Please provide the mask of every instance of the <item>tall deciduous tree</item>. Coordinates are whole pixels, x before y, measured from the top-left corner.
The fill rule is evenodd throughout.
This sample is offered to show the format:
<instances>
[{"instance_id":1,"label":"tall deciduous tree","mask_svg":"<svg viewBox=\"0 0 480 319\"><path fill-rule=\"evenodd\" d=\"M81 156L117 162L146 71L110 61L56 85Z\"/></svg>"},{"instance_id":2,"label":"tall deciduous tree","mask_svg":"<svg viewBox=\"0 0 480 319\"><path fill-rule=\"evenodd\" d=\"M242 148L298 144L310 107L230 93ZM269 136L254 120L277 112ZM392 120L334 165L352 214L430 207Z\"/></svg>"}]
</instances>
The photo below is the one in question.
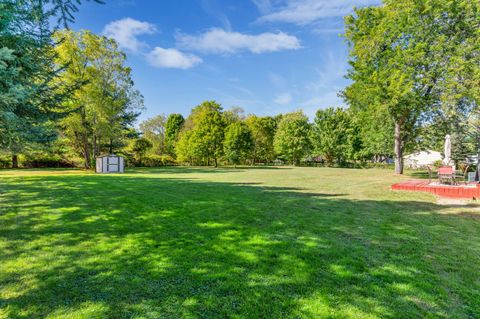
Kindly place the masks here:
<instances>
[{"instance_id":1,"label":"tall deciduous tree","mask_svg":"<svg viewBox=\"0 0 480 319\"><path fill-rule=\"evenodd\" d=\"M300 161L308 152L311 148L310 136L311 126L308 121L307 116L300 111L296 112L288 113L283 116L279 123L275 134L274 145L275 151L283 158L296 165L300 164Z\"/></svg>"},{"instance_id":2,"label":"tall deciduous tree","mask_svg":"<svg viewBox=\"0 0 480 319\"><path fill-rule=\"evenodd\" d=\"M181 134L179 143L178 154L180 160L186 160L200 162L209 165L212 158L216 168L218 165L218 160L223 153L223 144L225 124L222 112L222 107L214 101L206 101L193 109L190 115L187 119Z\"/></svg>"},{"instance_id":3,"label":"tall deciduous tree","mask_svg":"<svg viewBox=\"0 0 480 319\"><path fill-rule=\"evenodd\" d=\"M358 150L357 154L360 159L372 160L375 162L382 162L393 157L394 152L393 145L393 140L394 126L392 120L387 111L383 108L376 108L360 109L350 108L349 113L351 114L357 135L356 137L361 140L361 146Z\"/></svg>"},{"instance_id":4,"label":"tall deciduous tree","mask_svg":"<svg viewBox=\"0 0 480 319\"><path fill-rule=\"evenodd\" d=\"M245 122L249 128L251 132L254 144L253 149L251 153L252 159L252 164L253 164L259 161L264 162L272 162L275 158L275 152L273 143L277 124L276 120L271 117L259 117L255 115L249 115L245 120Z\"/></svg>"},{"instance_id":5,"label":"tall deciduous tree","mask_svg":"<svg viewBox=\"0 0 480 319\"><path fill-rule=\"evenodd\" d=\"M155 154L160 155L166 153L166 117L162 114L146 120L141 123L139 127L141 132L143 133L143 137L150 141L152 145L151 151Z\"/></svg>"},{"instance_id":6,"label":"tall deciduous tree","mask_svg":"<svg viewBox=\"0 0 480 319\"><path fill-rule=\"evenodd\" d=\"M340 108L328 108L326 109L317 111L312 133L312 143L316 154L324 157L328 163L341 162L354 157L353 154L356 150L355 136L358 135L348 112Z\"/></svg>"},{"instance_id":7,"label":"tall deciduous tree","mask_svg":"<svg viewBox=\"0 0 480 319\"><path fill-rule=\"evenodd\" d=\"M245 120L244 111L241 107L236 106L224 111L223 114L224 121L227 126L233 123L239 122Z\"/></svg>"},{"instance_id":8,"label":"tall deciduous tree","mask_svg":"<svg viewBox=\"0 0 480 319\"><path fill-rule=\"evenodd\" d=\"M179 134L179 139L177 143L175 148L176 158L178 162L183 163L189 163L190 165L194 165L200 161L200 154L198 154L197 149L191 147L192 141L193 131L184 127ZM187 119L186 124L190 121Z\"/></svg>"},{"instance_id":9,"label":"tall deciduous tree","mask_svg":"<svg viewBox=\"0 0 480 319\"><path fill-rule=\"evenodd\" d=\"M355 14L346 18L346 37L350 44L351 68L348 77L354 81L344 92L344 96L353 109L368 110L384 109L393 123L394 133L395 173L403 174L403 151L408 144L414 142L421 125L429 121L435 111L447 112L458 107L478 102L472 97L479 80L475 76L480 60L478 53L479 46L480 4L476 1L437 0L423 1L407 0L403 1L385 0L383 6L357 9Z\"/></svg>"},{"instance_id":10,"label":"tall deciduous tree","mask_svg":"<svg viewBox=\"0 0 480 319\"><path fill-rule=\"evenodd\" d=\"M183 126L185 121L184 117L180 114L173 113L168 116L165 126L165 138L166 150L169 155L174 156L176 155L175 147L179 137L179 134Z\"/></svg>"},{"instance_id":11,"label":"tall deciduous tree","mask_svg":"<svg viewBox=\"0 0 480 319\"><path fill-rule=\"evenodd\" d=\"M85 168L90 168L92 155L96 156L101 150L102 145L106 146L111 154L114 147L133 124L143 107L143 97L134 87L131 77L131 69L125 66L126 57L124 53L119 50L115 40L96 35L88 31L75 32L67 30L55 33L55 37L60 44L56 46L57 60L58 65L68 65L61 74L58 81L59 85L69 86L73 83L83 83L63 105L70 109L70 113L61 123L65 135L76 150L82 154Z\"/></svg>"},{"instance_id":12,"label":"tall deciduous tree","mask_svg":"<svg viewBox=\"0 0 480 319\"><path fill-rule=\"evenodd\" d=\"M224 154L228 161L236 165L246 161L250 158L252 150L254 145L251 132L246 124L242 122L234 122L227 126L225 131L224 150Z\"/></svg>"}]
</instances>

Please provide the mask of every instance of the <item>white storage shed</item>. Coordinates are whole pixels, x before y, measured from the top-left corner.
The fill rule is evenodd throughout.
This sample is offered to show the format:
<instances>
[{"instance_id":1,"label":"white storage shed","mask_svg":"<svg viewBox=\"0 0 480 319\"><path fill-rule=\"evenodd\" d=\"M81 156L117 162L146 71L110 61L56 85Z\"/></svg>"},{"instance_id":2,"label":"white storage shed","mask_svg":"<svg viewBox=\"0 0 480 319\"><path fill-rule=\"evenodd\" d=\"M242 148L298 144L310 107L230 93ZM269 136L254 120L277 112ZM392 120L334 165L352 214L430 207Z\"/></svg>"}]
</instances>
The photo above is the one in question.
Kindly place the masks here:
<instances>
[{"instance_id":1,"label":"white storage shed","mask_svg":"<svg viewBox=\"0 0 480 319\"><path fill-rule=\"evenodd\" d=\"M121 156L113 155L112 154L108 155L98 156L96 159L96 173L123 173L124 171L124 158Z\"/></svg>"}]
</instances>

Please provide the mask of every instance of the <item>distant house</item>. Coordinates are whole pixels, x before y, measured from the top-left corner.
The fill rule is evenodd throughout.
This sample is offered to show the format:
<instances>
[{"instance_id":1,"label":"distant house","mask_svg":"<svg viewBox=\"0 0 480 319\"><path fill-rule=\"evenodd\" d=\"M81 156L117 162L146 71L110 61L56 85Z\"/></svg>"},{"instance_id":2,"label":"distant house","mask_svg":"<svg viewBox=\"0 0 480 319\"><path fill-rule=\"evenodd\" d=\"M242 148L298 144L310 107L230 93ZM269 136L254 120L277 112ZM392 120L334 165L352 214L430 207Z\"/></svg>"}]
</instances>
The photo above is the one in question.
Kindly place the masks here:
<instances>
[{"instance_id":1,"label":"distant house","mask_svg":"<svg viewBox=\"0 0 480 319\"><path fill-rule=\"evenodd\" d=\"M438 161L442 161L443 157L441 153L436 151L430 150L426 150L424 151L420 151L404 156L404 163L406 167L415 169L416 168L420 168L424 167L428 165L432 165Z\"/></svg>"}]
</instances>

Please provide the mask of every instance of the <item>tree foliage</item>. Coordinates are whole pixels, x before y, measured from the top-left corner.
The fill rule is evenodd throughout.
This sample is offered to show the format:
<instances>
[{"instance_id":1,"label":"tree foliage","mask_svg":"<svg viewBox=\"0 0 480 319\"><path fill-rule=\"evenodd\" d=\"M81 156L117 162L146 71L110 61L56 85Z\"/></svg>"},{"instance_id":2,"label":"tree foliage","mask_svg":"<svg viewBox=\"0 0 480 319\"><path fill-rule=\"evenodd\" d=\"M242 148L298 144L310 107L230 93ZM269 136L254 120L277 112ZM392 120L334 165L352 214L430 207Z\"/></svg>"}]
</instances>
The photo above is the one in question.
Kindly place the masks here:
<instances>
[{"instance_id":1,"label":"tree foliage","mask_svg":"<svg viewBox=\"0 0 480 319\"><path fill-rule=\"evenodd\" d=\"M107 149L111 154L116 145L125 145L121 140L128 135L134 121L143 107L143 97L134 87L131 77L131 69L125 66L126 56L118 47L114 40L99 36L87 31L75 32L66 30L57 32L55 36L59 44L55 48L57 55L56 64L68 66L62 71L58 80L59 85L71 86L73 82L82 84L63 105L71 112L60 123L62 132L72 147L78 151L83 157L85 168L90 167L92 157Z\"/></svg>"},{"instance_id":2,"label":"tree foliage","mask_svg":"<svg viewBox=\"0 0 480 319\"><path fill-rule=\"evenodd\" d=\"M135 159L139 166L142 166L142 161L144 158L147 152L151 149L153 145L148 139L142 137L136 139L132 141L131 148L131 150L134 154Z\"/></svg>"},{"instance_id":3,"label":"tree foliage","mask_svg":"<svg viewBox=\"0 0 480 319\"><path fill-rule=\"evenodd\" d=\"M251 158L251 154L254 146L252 135L250 130L246 124L242 122L234 122L227 126L225 132L224 149L224 153L226 158L230 163L235 164L245 163L249 159Z\"/></svg>"},{"instance_id":4,"label":"tree foliage","mask_svg":"<svg viewBox=\"0 0 480 319\"><path fill-rule=\"evenodd\" d=\"M306 116L300 111L296 112L288 113L283 116L278 125L274 139L274 147L276 152L283 158L294 164L298 165L300 161L308 152L311 148L310 133L311 127Z\"/></svg>"},{"instance_id":5,"label":"tree foliage","mask_svg":"<svg viewBox=\"0 0 480 319\"><path fill-rule=\"evenodd\" d=\"M174 156L176 152L175 151L175 147L179 137L179 134L182 128L185 121L184 117L180 114L176 113L173 113L168 116L165 126L165 139L166 151L168 155Z\"/></svg>"},{"instance_id":6,"label":"tree foliage","mask_svg":"<svg viewBox=\"0 0 480 319\"><path fill-rule=\"evenodd\" d=\"M350 44L351 68L348 77L354 81L342 94L354 110L368 110L372 113L387 114L394 125L396 168L397 173L403 173L403 152L408 143L414 143L422 125L430 120L435 112L448 113L475 102L474 96L479 79L474 77L479 65L479 3L475 1L434 0L426 1L417 1L413 0L401 1L385 0L383 6L357 9L354 15L346 17L346 37Z\"/></svg>"},{"instance_id":7,"label":"tree foliage","mask_svg":"<svg viewBox=\"0 0 480 319\"><path fill-rule=\"evenodd\" d=\"M394 124L386 109L382 108L371 108L362 110L354 109L348 109L355 127L356 137L361 141L361 146L358 150L357 155L358 158L366 160L372 160L376 162L381 162L393 157L394 151L393 143L394 129Z\"/></svg>"},{"instance_id":8,"label":"tree foliage","mask_svg":"<svg viewBox=\"0 0 480 319\"><path fill-rule=\"evenodd\" d=\"M274 118L270 117L258 117L255 115L249 115L245 120L245 122L249 128L251 132L253 141L253 149L251 153L252 159L252 163L261 162L272 162L275 158L275 152L273 144L277 123Z\"/></svg>"},{"instance_id":9,"label":"tree foliage","mask_svg":"<svg viewBox=\"0 0 480 319\"><path fill-rule=\"evenodd\" d=\"M62 66L55 66L54 61L53 41L51 35L56 26L51 27L50 22L55 19L60 23L67 25L75 19L73 15L77 10L82 0L45 0L41 1L21 0L1 0L0 5L0 147L4 150L11 152L14 167L17 163L17 154L35 145L44 146L56 139L54 127L51 122L57 120L61 113L57 106L76 86L59 88L52 84Z\"/></svg>"},{"instance_id":10,"label":"tree foliage","mask_svg":"<svg viewBox=\"0 0 480 319\"><path fill-rule=\"evenodd\" d=\"M360 8L345 19L346 29L345 36L349 44L351 68L346 76L353 81L342 93L350 109L330 109L318 111L313 127L303 113L297 112L270 117L244 116L243 108L235 107L224 111L216 101L207 101L194 108L186 120L180 114L160 115L140 123L140 132L132 126L143 106L143 97L134 87L124 53L120 51L115 41L86 31L76 32L65 30L58 31L59 26L68 27L82 0L0 0L0 152L10 155L16 167L18 154L29 156L33 154L75 157L83 162L84 167L90 167L95 156L103 152L132 151L139 163L148 155L152 163L177 161L203 165L223 163L270 162L279 157L297 165L306 156L320 155L330 163L361 160L380 160L395 156L397 173L403 172L403 153L424 148L442 149L445 135L450 133L453 143L453 157L459 161L479 148L477 132L471 127L477 127L480 92L480 2L467 0L408 0L402 1L384 0L382 6ZM153 146L147 148L144 139Z\"/></svg>"},{"instance_id":11,"label":"tree foliage","mask_svg":"<svg viewBox=\"0 0 480 319\"><path fill-rule=\"evenodd\" d=\"M187 161L191 163L204 163L208 165L212 159L216 167L218 164L218 160L223 154L223 145L225 124L222 112L222 107L214 101L206 101L193 109L190 115L187 119L180 135L179 147L177 149L177 155L181 161Z\"/></svg>"},{"instance_id":12,"label":"tree foliage","mask_svg":"<svg viewBox=\"0 0 480 319\"><path fill-rule=\"evenodd\" d=\"M166 116L162 114L146 120L141 123L139 127L143 135L152 145L151 151L154 154L160 155L166 153Z\"/></svg>"},{"instance_id":13,"label":"tree foliage","mask_svg":"<svg viewBox=\"0 0 480 319\"><path fill-rule=\"evenodd\" d=\"M226 126L231 125L229 124L240 122L244 120L245 118L244 114L244 110L240 107L236 106L224 111L223 114L224 121Z\"/></svg>"},{"instance_id":14,"label":"tree foliage","mask_svg":"<svg viewBox=\"0 0 480 319\"><path fill-rule=\"evenodd\" d=\"M55 75L48 22L42 6L33 2L1 1L0 6L0 147L12 154L13 167L17 166L17 155L27 147L35 143L47 143L56 135L49 130L46 123L56 115L52 108L60 97L54 94L49 88L49 84Z\"/></svg>"},{"instance_id":15,"label":"tree foliage","mask_svg":"<svg viewBox=\"0 0 480 319\"><path fill-rule=\"evenodd\" d=\"M360 148L358 136L358 132L356 132L356 127L349 113L341 108L329 108L317 111L314 125L312 131L312 142L315 154L320 155L329 163L339 162L343 162L348 159L355 159L356 153Z\"/></svg>"}]
</instances>

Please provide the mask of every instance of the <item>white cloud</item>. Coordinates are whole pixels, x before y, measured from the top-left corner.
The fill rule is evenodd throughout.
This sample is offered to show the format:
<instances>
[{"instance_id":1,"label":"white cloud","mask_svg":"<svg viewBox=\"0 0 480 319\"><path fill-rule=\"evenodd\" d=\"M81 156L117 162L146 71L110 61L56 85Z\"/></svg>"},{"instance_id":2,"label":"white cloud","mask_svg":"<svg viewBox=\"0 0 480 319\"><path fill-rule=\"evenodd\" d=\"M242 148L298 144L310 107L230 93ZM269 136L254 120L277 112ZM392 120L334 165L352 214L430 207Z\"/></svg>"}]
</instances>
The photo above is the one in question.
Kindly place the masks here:
<instances>
[{"instance_id":1,"label":"white cloud","mask_svg":"<svg viewBox=\"0 0 480 319\"><path fill-rule=\"evenodd\" d=\"M188 69L202 63L202 59L194 55L184 53L176 49L170 48L165 49L160 47L155 47L151 52L147 54L147 61L152 65L156 67L163 68L173 68Z\"/></svg>"},{"instance_id":2,"label":"white cloud","mask_svg":"<svg viewBox=\"0 0 480 319\"><path fill-rule=\"evenodd\" d=\"M269 12L272 8L272 4L270 0L252 0L252 2L256 5L258 9L261 13L265 13Z\"/></svg>"},{"instance_id":3,"label":"white cloud","mask_svg":"<svg viewBox=\"0 0 480 319\"><path fill-rule=\"evenodd\" d=\"M292 23L300 25L306 25L325 18L340 17L351 13L354 7L360 7L379 4L381 0L286 0L282 1L282 5L274 7L270 6L269 12L265 12L266 5L264 1L252 0L264 15L258 21L265 22L281 22ZM271 4L268 0L266 4Z\"/></svg>"},{"instance_id":4,"label":"white cloud","mask_svg":"<svg viewBox=\"0 0 480 319\"><path fill-rule=\"evenodd\" d=\"M139 41L137 37L144 34L151 34L155 33L157 29L153 24L146 22L139 21L131 18L126 18L111 22L104 27L103 34L106 36L115 39L118 43L121 48L127 49L133 52L138 52L142 48L147 46L145 42Z\"/></svg>"},{"instance_id":5,"label":"white cloud","mask_svg":"<svg viewBox=\"0 0 480 319\"><path fill-rule=\"evenodd\" d=\"M291 93L287 92L277 96L274 100L274 102L277 104L283 105L287 105L291 103L292 101L292 97Z\"/></svg>"},{"instance_id":6,"label":"white cloud","mask_svg":"<svg viewBox=\"0 0 480 319\"><path fill-rule=\"evenodd\" d=\"M178 46L191 50L195 50L206 53L224 54L225 53L234 53L243 50L247 50L254 53L273 52L283 50L293 50L301 48L300 41L294 36L282 32L272 33L263 33L256 35L250 35L237 32L232 32L217 28L213 28L208 31L200 35L196 36L181 34L177 34L176 38Z\"/></svg>"}]
</instances>

